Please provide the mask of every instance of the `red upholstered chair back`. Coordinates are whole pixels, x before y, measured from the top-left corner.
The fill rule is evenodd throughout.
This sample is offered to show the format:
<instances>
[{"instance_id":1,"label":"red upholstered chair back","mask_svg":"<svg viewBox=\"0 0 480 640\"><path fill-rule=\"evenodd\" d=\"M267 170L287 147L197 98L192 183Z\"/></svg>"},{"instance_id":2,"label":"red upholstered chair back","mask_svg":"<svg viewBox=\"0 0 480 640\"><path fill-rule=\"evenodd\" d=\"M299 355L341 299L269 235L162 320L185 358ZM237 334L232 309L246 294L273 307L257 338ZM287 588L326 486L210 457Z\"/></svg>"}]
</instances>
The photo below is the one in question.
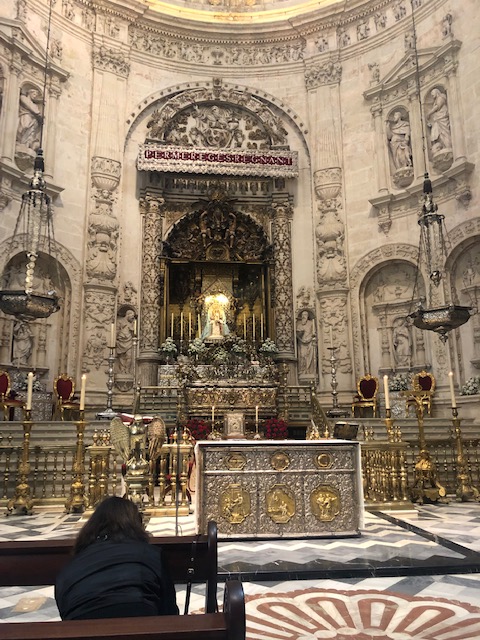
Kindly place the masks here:
<instances>
[{"instance_id":1,"label":"red upholstered chair back","mask_svg":"<svg viewBox=\"0 0 480 640\"><path fill-rule=\"evenodd\" d=\"M66 375L67 374L63 374L55 380L54 385L54 389L59 399L63 402L68 402L72 398L74 394L75 386L72 378Z\"/></svg>"},{"instance_id":2,"label":"red upholstered chair back","mask_svg":"<svg viewBox=\"0 0 480 640\"><path fill-rule=\"evenodd\" d=\"M414 390L423 391L429 391L433 393L435 389L435 379L433 375L425 371L422 371L414 375L413 384Z\"/></svg>"},{"instance_id":3,"label":"red upholstered chair back","mask_svg":"<svg viewBox=\"0 0 480 640\"><path fill-rule=\"evenodd\" d=\"M10 390L10 379L9 374L5 371L0 371L0 396L3 400L7 397Z\"/></svg>"},{"instance_id":4,"label":"red upholstered chair back","mask_svg":"<svg viewBox=\"0 0 480 640\"><path fill-rule=\"evenodd\" d=\"M378 380L374 377L368 374L359 380L358 386L358 390L361 397L365 400L371 400L375 398L377 393L378 387Z\"/></svg>"}]
</instances>

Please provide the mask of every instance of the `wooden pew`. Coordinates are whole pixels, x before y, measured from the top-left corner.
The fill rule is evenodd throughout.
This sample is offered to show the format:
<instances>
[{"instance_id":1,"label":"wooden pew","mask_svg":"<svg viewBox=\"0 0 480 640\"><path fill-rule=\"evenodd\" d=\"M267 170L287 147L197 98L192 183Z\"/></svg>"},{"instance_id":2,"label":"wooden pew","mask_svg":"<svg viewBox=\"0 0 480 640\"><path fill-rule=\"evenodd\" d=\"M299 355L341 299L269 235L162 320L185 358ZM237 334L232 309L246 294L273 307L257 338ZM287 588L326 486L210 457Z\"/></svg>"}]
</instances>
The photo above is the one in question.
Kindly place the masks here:
<instances>
[{"instance_id":1,"label":"wooden pew","mask_svg":"<svg viewBox=\"0 0 480 640\"><path fill-rule=\"evenodd\" d=\"M50 622L8 623L0 624L0 637L4 640L245 640L246 636L244 594L241 583L237 581L227 581L225 585L224 609L223 613L209 613L196 615L126 618Z\"/></svg>"},{"instance_id":2,"label":"wooden pew","mask_svg":"<svg viewBox=\"0 0 480 640\"><path fill-rule=\"evenodd\" d=\"M205 608L206 613L215 613L217 609L217 572L218 556L216 523L212 521L208 523L207 535L173 537L152 537L150 544L162 547L162 554L175 584L206 583ZM30 586L53 585L60 570L71 558L74 540L70 538L55 540L29 540L0 542L0 587L9 586Z\"/></svg>"}]
</instances>

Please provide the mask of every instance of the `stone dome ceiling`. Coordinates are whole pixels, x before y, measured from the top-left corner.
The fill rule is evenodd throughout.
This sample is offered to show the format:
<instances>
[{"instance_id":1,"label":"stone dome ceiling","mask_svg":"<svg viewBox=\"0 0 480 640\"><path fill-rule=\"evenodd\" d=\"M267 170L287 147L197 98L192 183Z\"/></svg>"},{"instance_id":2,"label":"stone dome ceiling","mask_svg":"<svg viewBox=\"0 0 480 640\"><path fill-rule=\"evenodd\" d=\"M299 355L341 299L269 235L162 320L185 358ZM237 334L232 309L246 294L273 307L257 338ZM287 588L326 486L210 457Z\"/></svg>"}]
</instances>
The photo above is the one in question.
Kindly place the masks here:
<instances>
[{"instance_id":1,"label":"stone dome ceiling","mask_svg":"<svg viewBox=\"0 0 480 640\"><path fill-rule=\"evenodd\" d=\"M173 16L177 16L183 19L223 24L228 23L249 23L270 22L289 19L301 15L318 11L326 14L330 12L344 11L347 5L359 4L359 0L205 0L147 0L147 4L152 11Z\"/></svg>"}]
</instances>

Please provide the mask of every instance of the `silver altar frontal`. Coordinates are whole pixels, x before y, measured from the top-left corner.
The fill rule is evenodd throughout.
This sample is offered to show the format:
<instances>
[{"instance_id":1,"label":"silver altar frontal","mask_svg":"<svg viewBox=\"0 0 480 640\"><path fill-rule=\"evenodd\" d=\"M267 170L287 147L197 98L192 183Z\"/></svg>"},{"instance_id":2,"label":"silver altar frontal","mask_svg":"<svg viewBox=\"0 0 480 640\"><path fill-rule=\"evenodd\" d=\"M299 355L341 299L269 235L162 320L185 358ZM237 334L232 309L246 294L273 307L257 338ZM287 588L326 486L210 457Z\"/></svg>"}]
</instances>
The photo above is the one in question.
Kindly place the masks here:
<instances>
[{"instance_id":1,"label":"silver altar frontal","mask_svg":"<svg viewBox=\"0 0 480 640\"><path fill-rule=\"evenodd\" d=\"M259 537L282 538L307 537L343 537L359 535L363 522L363 499L359 443L345 440L302 441L296 440L230 440L226 441L200 441L195 446L196 469L196 525L198 533L205 533L209 519L217 522L220 537L253 538Z\"/></svg>"}]
</instances>

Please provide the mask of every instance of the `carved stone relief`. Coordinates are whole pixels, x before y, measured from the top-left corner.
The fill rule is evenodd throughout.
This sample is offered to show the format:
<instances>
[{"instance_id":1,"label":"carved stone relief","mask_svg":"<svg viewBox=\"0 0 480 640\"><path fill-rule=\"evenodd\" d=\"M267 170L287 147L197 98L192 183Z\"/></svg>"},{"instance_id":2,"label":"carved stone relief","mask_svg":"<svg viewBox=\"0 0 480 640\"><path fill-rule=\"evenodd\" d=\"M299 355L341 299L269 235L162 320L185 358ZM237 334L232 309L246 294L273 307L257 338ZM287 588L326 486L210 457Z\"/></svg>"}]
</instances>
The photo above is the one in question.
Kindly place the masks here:
<instances>
[{"instance_id":1,"label":"carved stone relief","mask_svg":"<svg viewBox=\"0 0 480 640\"><path fill-rule=\"evenodd\" d=\"M429 153L433 166L439 171L443 171L449 168L453 162L452 139L451 133L449 112L447 100L447 94L444 88L440 86L436 86L430 92L425 101L426 117L427 128L428 128Z\"/></svg>"},{"instance_id":2,"label":"carved stone relief","mask_svg":"<svg viewBox=\"0 0 480 640\"><path fill-rule=\"evenodd\" d=\"M317 340L316 317L312 293L312 289L308 287L300 287L296 297L296 332L297 348L298 370L299 380L315 380L317 377Z\"/></svg>"},{"instance_id":3,"label":"carved stone relief","mask_svg":"<svg viewBox=\"0 0 480 640\"><path fill-rule=\"evenodd\" d=\"M107 293L102 290L98 290L94 289L87 289L85 293L85 332L86 340L83 358L83 367L86 372L90 371L94 369L98 371L105 362L107 355L108 342L107 337L110 326L114 321L114 316L113 312L115 299L113 292Z\"/></svg>"},{"instance_id":4,"label":"carved stone relief","mask_svg":"<svg viewBox=\"0 0 480 640\"><path fill-rule=\"evenodd\" d=\"M160 141L170 144L188 147L250 149L268 149L274 146L285 146L287 132L283 126L282 119L278 116L264 103L250 95L237 90L228 92L228 102L218 102L211 104L202 102L204 90L190 90L176 96L154 111L147 125L147 141Z\"/></svg>"},{"instance_id":5,"label":"carved stone relief","mask_svg":"<svg viewBox=\"0 0 480 640\"><path fill-rule=\"evenodd\" d=\"M308 68L305 73L305 82L307 89L312 89L324 85L340 83L342 75L342 66L340 62L331 60L328 60L327 62Z\"/></svg>"},{"instance_id":6,"label":"carved stone relief","mask_svg":"<svg viewBox=\"0 0 480 640\"><path fill-rule=\"evenodd\" d=\"M325 347L334 345L337 349L336 353L337 363L337 370L342 373L347 374L352 372L351 354L351 350L349 346L349 341L347 321L347 302L346 295L342 294L335 297L326 297L320 299L320 316L322 325L324 340L324 348L322 352L322 374L329 374L331 370L331 365L329 359L330 354ZM326 338L326 336L332 336L332 345Z\"/></svg>"},{"instance_id":7,"label":"carved stone relief","mask_svg":"<svg viewBox=\"0 0 480 640\"><path fill-rule=\"evenodd\" d=\"M164 245L164 254L170 257L180 257L193 261L256 261L262 260L269 245L264 230L254 220L235 209L228 199L212 200L206 201L192 214L181 218L170 233Z\"/></svg>"},{"instance_id":8,"label":"carved stone relief","mask_svg":"<svg viewBox=\"0 0 480 640\"><path fill-rule=\"evenodd\" d=\"M94 68L111 72L121 77L128 77L130 70L130 63L127 58L127 56L123 51L107 47L103 45L98 46L96 45L92 51L92 60Z\"/></svg>"},{"instance_id":9,"label":"carved stone relief","mask_svg":"<svg viewBox=\"0 0 480 640\"><path fill-rule=\"evenodd\" d=\"M115 278L119 230L119 224L112 211L113 205L113 195L107 190L103 190L95 200L95 209L89 216L86 268L89 278L101 281L111 281Z\"/></svg>"},{"instance_id":10,"label":"carved stone relief","mask_svg":"<svg viewBox=\"0 0 480 640\"><path fill-rule=\"evenodd\" d=\"M317 253L317 280L319 289L324 289L344 283L346 276L346 262L344 252L344 224L340 220L336 209L330 208L323 208L319 204L320 214L320 218L315 230Z\"/></svg>"},{"instance_id":11,"label":"carved stone relief","mask_svg":"<svg viewBox=\"0 0 480 640\"><path fill-rule=\"evenodd\" d=\"M263 43L257 42L254 47L251 43L239 42L228 45L213 42L208 44L193 43L158 31L146 30L136 26L129 26L129 42L133 49L145 52L151 55L173 60L184 61L193 63L220 66L244 66L269 65L300 61L304 59L305 43L303 39L296 42L279 41L274 44Z\"/></svg>"}]
</instances>

